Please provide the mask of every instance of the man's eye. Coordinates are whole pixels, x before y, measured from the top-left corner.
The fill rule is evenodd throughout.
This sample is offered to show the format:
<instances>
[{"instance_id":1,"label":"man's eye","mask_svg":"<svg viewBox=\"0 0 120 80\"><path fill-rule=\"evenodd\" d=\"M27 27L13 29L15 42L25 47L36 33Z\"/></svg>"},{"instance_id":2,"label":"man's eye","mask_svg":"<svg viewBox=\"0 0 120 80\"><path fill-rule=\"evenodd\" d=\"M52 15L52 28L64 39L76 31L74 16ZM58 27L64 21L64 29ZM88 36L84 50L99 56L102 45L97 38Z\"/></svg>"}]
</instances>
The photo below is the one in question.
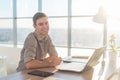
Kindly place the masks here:
<instances>
[{"instance_id":1,"label":"man's eye","mask_svg":"<svg viewBox=\"0 0 120 80\"><path fill-rule=\"evenodd\" d=\"M48 25L48 22L44 22L46 23L38 23L38 26Z\"/></svg>"},{"instance_id":2,"label":"man's eye","mask_svg":"<svg viewBox=\"0 0 120 80\"><path fill-rule=\"evenodd\" d=\"M44 24L42 23L37 24L40 26L41 26Z\"/></svg>"}]
</instances>

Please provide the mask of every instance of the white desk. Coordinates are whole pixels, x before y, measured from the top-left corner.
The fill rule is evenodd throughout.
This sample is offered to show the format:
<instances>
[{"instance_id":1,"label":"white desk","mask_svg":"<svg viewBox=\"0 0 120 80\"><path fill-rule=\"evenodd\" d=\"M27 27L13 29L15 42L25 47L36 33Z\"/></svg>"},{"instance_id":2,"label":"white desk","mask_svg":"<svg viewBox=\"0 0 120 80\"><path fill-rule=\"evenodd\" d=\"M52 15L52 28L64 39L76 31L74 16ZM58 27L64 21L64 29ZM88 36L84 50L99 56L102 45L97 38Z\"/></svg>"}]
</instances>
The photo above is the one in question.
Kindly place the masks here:
<instances>
[{"instance_id":1,"label":"white desk","mask_svg":"<svg viewBox=\"0 0 120 80\"><path fill-rule=\"evenodd\" d=\"M27 74L27 72L31 71L32 70L27 70L15 73L16 74L12 74L5 77L0 78L0 80L106 80L107 76L109 76L109 70L111 70L111 66L108 66L108 61L107 63L106 61L105 66L103 71L103 67L101 67L102 64L100 63L95 66L95 67L90 69L90 70L80 73L72 72L62 71L58 71L54 68L42 68L38 70L47 71L54 72L56 73L52 76L44 78L44 77L35 76Z\"/></svg>"},{"instance_id":2,"label":"white desk","mask_svg":"<svg viewBox=\"0 0 120 80\"><path fill-rule=\"evenodd\" d=\"M0 80L99 80L97 79L98 77L98 73L99 71L96 65L96 68L93 69L93 68L87 71L81 73L71 72L62 71L58 71L54 68L42 68L39 70L46 71L54 72L56 73L52 76L44 78L44 77L35 76L27 74L27 72L31 71L32 70L27 70L15 73L16 74L12 74L5 77L0 78Z\"/></svg>"}]
</instances>

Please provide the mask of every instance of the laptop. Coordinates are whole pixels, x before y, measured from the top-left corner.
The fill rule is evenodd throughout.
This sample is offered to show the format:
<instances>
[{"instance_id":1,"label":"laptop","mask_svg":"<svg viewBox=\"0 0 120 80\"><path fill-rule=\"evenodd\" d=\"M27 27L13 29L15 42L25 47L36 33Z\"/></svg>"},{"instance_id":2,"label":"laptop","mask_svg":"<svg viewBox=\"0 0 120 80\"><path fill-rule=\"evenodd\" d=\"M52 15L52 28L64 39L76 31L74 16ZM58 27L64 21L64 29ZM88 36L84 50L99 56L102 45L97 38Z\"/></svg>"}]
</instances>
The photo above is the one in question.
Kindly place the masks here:
<instances>
[{"instance_id":1,"label":"laptop","mask_svg":"<svg viewBox=\"0 0 120 80\"><path fill-rule=\"evenodd\" d=\"M82 72L90 69L98 63L101 56L104 52L105 51L105 47L102 47L100 48L95 49L94 53L91 55L87 61L88 62L80 62L76 61L78 62L72 61L74 62L70 61L72 62L63 62L58 66L56 67L58 70L67 71Z\"/></svg>"}]
</instances>

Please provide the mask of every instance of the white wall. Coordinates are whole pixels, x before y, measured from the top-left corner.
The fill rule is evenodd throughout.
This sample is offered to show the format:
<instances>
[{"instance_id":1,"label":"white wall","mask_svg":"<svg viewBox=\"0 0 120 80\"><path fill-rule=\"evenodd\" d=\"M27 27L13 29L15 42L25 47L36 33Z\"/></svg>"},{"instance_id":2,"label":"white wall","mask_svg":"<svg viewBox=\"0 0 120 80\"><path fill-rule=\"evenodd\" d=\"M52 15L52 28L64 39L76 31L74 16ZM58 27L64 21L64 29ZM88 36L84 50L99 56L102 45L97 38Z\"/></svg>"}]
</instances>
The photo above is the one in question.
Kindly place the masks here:
<instances>
[{"instance_id":1,"label":"white wall","mask_svg":"<svg viewBox=\"0 0 120 80\"><path fill-rule=\"evenodd\" d=\"M0 47L0 56L6 56L6 60L7 70L7 74L11 74L16 72L16 68L17 68L20 57L21 48L17 48L7 47Z\"/></svg>"}]
</instances>

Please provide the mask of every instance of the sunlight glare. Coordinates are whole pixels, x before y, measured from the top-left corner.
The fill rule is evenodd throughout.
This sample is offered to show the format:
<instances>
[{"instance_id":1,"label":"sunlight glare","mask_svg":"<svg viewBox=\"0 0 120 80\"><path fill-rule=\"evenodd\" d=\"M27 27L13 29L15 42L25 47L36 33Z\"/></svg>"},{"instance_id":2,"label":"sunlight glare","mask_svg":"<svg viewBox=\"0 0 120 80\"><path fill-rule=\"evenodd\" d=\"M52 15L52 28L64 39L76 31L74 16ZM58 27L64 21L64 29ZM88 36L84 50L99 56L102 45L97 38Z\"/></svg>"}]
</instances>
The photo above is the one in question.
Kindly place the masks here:
<instances>
[{"instance_id":1,"label":"sunlight glare","mask_svg":"<svg viewBox=\"0 0 120 80\"><path fill-rule=\"evenodd\" d=\"M107 15L112 16L120 16L120 8L119 10L120 4L119 6L120 1L118 0L105 0L104 5Z\"/></svg>"}]
</instances>

